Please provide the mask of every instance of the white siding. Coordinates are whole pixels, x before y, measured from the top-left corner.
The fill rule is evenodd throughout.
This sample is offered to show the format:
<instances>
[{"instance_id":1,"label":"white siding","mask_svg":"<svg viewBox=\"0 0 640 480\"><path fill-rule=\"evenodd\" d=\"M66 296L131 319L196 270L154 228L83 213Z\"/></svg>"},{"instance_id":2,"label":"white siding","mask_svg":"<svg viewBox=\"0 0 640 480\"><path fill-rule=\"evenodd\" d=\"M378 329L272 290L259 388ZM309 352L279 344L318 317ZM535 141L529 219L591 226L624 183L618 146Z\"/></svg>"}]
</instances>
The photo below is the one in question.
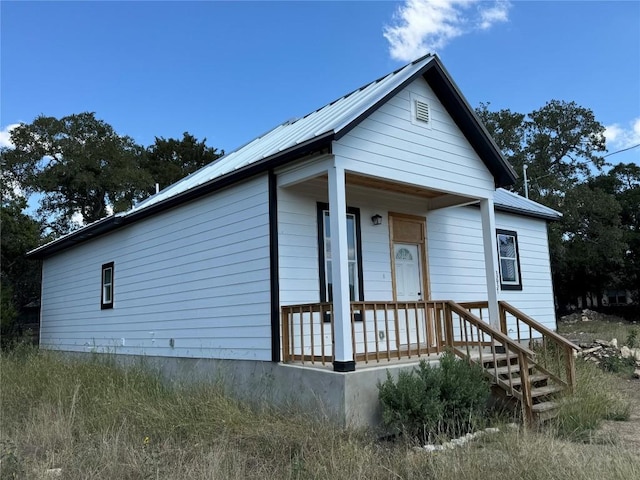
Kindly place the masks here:
<instances>
[{"instance_id":1,"label":"white siding","mask_svg":"<svg viewBox=\"0 0 640 480\"><path fill-rule=\"evenodd\" d=\"M486 300L486 279L485 275L480 214L479 209L472 207L458 207L429 212L427 225L430 273L433 298L454 300L460 302L482 300ZM505 300L532 317L552 329L556 328L546 221L500 212L496 212L496 228L515 231L517 235L523 288L519 291L499 291L498 299Z\"/></svg>"},{"instance_id":2,"label":"white siding","mask_svg":"<svg viewBox=\"0 0 640 480\"><path fill-rule=\"evenodd\" d=\"M117 353L210 358L271 360L268 195L267 176L262 176L154 216L44 260L41 338L42 347L75 351L109 351ZM100 309L101 264L115 262L114 309ZM174 348L170 348L170 339L174 339Z\"/></svg>"},{"instance_id":3,"label":"white siding","mask_svg":"<svg viewBox=\"0 0 640 480\"><path fill-rule=\"evenodd\" d=\"M278 190L278 202L280 273L280 300L282 305L319 302L320 292L318 268L317 202L327 202L327 191L326 180L316 180L292 187ZM405 195L376 191L362 187L349 186L347 190L347 206L360 208L364 296L365 300L393 301L393 297L390 264L388 212L399 212L425 216L427 212L426 201ZM371 217L376 214L383 216L383 224L376 226L372 224Z\"/></svg>"},{"instance_id":4,"label":"white siding","mask_svg":"<svg viewBox=\"0 0 640 480\"><path fill-rule=\"evenodd\" d=\"M420 78L413 82L374 112L340 140L334 143L333 152L347 170L354 171L411 184L421 185L433 189L479 198L486 198L492 195L494 188L494 180L491 174L424 79ZM411 120L411 108L412 94L427 99L431 110L431 123L423 126Z\"/></svg>"},{"instance_id":5,"label":"white siding","mask_svg":"<svg viewBox=\"0 0 640 480\"><path fill-rule=\"evenodd\" d=\"M347 205L361 209L364 298L368 301L393 301L389 244L388 211L427 217L427 243L430 295L433 300L479 301L487 299L480 210L475 207L455 207L428 212L425 199L349 186L347 190ZM326 202L326 181L314 180L294 187L279 189L278 196L280 275L280 299L282 305L319 302L319 294L316 201ZM499 297L551 328L556 328L547 238L546 221L496 212L496 228L517 231L523 290L499 292ZM375 214L383 215L383 225L373 226L369 218Z\"/></svg>"}]
</instances>

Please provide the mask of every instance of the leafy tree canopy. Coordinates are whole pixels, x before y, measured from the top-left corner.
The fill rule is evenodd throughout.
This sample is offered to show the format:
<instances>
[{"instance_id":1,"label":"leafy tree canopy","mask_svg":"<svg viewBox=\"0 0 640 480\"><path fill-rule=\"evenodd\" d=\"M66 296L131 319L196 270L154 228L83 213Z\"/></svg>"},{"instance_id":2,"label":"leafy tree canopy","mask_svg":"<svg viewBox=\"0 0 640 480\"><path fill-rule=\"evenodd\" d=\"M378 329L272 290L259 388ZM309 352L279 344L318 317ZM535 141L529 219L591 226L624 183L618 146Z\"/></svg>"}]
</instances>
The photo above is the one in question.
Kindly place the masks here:
<instances>
[{"instance_id":1,"label":"leafy tree canopy","mask_svg":"<svg viewBox=\"0 0 640 480\"><path fill-rule=\"evenodd\" d=\"M2 165L21 186L27 194L36 192L42 194L38 215L52 231L58 234L65 233L74 227L74 217L80 215L84 222L92 222L109 214L108 205L117 212L131 207L134 201L143 195L143 187L151 183L147 173L139 168L145 150L129 137L118 135L109 124L96 118L94 113L85 112L57 119L53 117L39 116L30 124L22 124L11 131L11 141L16 148L3 151Z\"/></svg>"},{"instance_id":2,"label":"leafy tree canopy","mask_svg":"<svg viewBox=\"0 0 640 480\"><path fill-rule=\"evenodd\" d=\"M575 102L551 100L540 109L524 114L505 109L494 112L489 110L489 104L481 104L477 111L479 116L503 153L519 174L518 181L510 188L524 195L523 166L527 165L527 175L529 179L529 194L532 199L545 203L552 207L557 206L558 198L575 183L584 177L589 176L592 168L600 170L604 164L604 158L598 154L605 151L604 126L596 120L592 110L578 106Z\"/></svg>"},{"instance_id":3,"label":"leafy tree canopy","mask_svg":"<svg viewBox=\"0 0 640 480\"><path fill-rule=\"evenodd\" d=\"M155 137L155 143L147 148L147 154L142 166L152 180L152 184L145 189L148 194L155 194L155 183L159 184L160 188L164 188L170 185L223 156L225 151L218 153L217 149L206 145L206 139L199 141L186 131L181 140L171 138Z\"/></svg>"}]
</instances>

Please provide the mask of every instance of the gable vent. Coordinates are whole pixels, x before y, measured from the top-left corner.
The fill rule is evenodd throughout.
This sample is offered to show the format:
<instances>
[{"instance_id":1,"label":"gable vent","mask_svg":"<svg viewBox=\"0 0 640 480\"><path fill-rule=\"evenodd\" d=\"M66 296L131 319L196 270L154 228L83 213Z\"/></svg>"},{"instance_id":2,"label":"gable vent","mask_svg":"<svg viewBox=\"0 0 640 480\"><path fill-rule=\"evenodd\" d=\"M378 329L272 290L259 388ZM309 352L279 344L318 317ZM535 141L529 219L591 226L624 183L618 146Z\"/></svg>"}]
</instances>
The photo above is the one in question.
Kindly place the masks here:
<instances>
[{"instance_id":1,"label":"gable vent","mask_svg":"<svg viewBox=\"0 0 640 480\"><path fill-rule=\"evenodd\" d=\"M430 120L430 113L429 104L416 100L415 103L415 109L416 119L428 123Z\"/></svg>"}]
</instances>

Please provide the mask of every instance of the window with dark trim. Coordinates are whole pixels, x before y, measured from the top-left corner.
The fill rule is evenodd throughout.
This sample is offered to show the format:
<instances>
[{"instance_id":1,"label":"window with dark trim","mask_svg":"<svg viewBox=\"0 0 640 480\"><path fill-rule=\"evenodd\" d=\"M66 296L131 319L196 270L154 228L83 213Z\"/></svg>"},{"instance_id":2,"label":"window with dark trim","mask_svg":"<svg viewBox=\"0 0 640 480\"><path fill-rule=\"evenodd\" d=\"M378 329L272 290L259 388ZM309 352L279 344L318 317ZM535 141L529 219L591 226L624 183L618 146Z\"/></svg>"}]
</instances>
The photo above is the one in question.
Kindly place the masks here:
<instances>
[{"instance_id":1,"label":"window with dark trim","mask_svg":"<svg viewBox=\"0 0 640 480\"><path fill-rule=\"evenodd\" d=\"M114 262L110 262L102 265L101 274L101 309L109 309L113 308L114 298Z\"/></svg>"},{"instance_id":2,"label":"window with dark trim","mask_svg":"<svg viewBox=\"0 0 640 480\"><path fill-rule=\"evenodd\" d=\"M497 236L498 253L500 280L500 285L502 290L522 290L522 285L517 237L516 231L501 230L496 230Z\"/></svg>"},{"instance_id":3,"label":"window with dark trim","mask_svg":"<svg viewBox=\"0 0 640 480\"><path fill-rule=\"evenodd\" d=\"M347 234L348 256L349 288L351 301L364 301L362 266L362 253L360 219L360 212L358 208L347 207ZM320 285L320 298L322 302L331 302L333 298L331 271L332 267L329 205L325 203L317 203L318 225L318 238Z\"/></svg>"}]
</instances>

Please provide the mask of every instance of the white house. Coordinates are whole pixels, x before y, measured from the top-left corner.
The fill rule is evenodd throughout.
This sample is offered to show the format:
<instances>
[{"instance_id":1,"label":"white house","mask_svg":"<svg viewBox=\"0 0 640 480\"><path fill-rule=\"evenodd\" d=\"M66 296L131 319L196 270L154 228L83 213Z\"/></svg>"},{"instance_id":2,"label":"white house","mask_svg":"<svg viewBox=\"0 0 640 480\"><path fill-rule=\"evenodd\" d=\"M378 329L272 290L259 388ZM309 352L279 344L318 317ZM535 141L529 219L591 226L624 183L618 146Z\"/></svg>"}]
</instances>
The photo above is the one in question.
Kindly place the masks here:
<instances>
[{"instance_id":1,"label":"white house","mask_svg":"<svg viewBox=\"0 0 640 480\"><path fill-rule=\"evenodd\" d=\"M73 352L108 352L130 360L142 356L171 375L208 374L228 378L240 394L279 401L321 404L327 414L344 423L368 423L375 417L376 383L390 369L404 368L419 358L436 355L446 346L470 345L466 326L481 320L491 330L475 326L485 344L502 339L494 330L521 340L517 312L523 312L548 330L556 329L546 226L559 213L499 188L515 181L514 173L436 56L427 55L297 120L287 122L153 196L128 211L107 217L30 252L30 256L43 259L40 348Z\"/></svg>"}]
</instances>

